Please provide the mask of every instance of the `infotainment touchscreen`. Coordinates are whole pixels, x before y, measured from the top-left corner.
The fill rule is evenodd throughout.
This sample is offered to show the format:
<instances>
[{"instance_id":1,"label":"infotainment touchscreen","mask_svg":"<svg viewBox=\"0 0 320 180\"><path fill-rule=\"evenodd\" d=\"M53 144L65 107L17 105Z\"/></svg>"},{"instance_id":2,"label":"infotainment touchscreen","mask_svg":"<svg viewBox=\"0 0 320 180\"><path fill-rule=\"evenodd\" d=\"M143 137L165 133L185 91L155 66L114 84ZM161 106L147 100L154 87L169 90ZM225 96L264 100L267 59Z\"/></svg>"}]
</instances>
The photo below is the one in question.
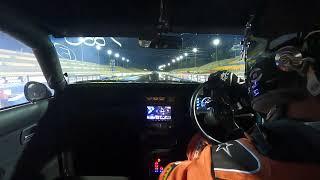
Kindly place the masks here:
<instances>
[{"instance_id":1,"label":"infotainment touchscreen","mask_svg":"<svg viewBox=\"0 0 320 180\"><path fill-rule=\"evenodd\" d=\"M171 119L171 106L147 106L147 119L151 121L170 121Z\"/></svg>"}]
</instances>

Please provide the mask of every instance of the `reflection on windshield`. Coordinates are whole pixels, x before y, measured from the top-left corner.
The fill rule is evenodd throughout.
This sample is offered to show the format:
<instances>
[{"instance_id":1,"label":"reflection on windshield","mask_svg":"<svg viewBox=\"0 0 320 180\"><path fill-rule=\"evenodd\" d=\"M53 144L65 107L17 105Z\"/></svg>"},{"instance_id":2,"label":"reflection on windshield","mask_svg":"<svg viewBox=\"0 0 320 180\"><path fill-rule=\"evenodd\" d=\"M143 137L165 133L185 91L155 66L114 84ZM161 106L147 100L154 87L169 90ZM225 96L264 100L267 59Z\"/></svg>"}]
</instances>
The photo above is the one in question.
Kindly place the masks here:
<instances>
[{"instance_id":1,"label":"reflection on windshield","mask_svg":"<svg viewBox=\"0 0 320 180\"><path fill-rule=\"evenodd\" d=\"M60 60L63 72L68 74L68 79L69 83L94 80L113 81L155 82L164 81L176 81L183 82L190 81L203 82L207 80L209 74L221 70L228 70L234 72L242 78L244 73L244 64L240 58L240 54L241 48L240 43L242 36L236 35L190 34L187 33L178 35L182 38L182 49L159 49L141 48L138 44L138 38L114 37L79 37L51 38Z\"/></svg>"}]
</instances>

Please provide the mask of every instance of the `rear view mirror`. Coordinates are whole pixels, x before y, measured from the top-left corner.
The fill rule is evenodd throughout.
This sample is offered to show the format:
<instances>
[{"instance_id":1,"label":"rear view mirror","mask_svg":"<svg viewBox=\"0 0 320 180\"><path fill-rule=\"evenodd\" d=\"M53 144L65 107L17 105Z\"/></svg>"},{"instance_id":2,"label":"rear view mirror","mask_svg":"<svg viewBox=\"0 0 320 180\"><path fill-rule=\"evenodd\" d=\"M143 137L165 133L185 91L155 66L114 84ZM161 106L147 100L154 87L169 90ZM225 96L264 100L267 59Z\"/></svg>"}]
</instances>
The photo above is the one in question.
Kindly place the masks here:
<instances>
[{"instance_id":1,"label":"rear view mirror","mask_svg":"<svg viewBox=\"0 0 320 180\"><path fill-rule=\"evenodd\" d=\"M181 37L175 36L160 35L158 36L157 36L151 40L141 39L139 37L139 45L140 47L158 49L181 49L182 45L182 41Z\"/></svg>"},{"instance_id":2,"label":"rear view mirror","mask_svg":"<svg viewBox=\"0 0 320 180\"><path fill-rule=\"evenodd\" d=\"M34 102L39 100L48 98L52 96L52 94L48 87L44 84L37 82L31 81L27 83L26 84L24 87L24 92L26 99L30 102Z\"/></svg>"}]
</instances>

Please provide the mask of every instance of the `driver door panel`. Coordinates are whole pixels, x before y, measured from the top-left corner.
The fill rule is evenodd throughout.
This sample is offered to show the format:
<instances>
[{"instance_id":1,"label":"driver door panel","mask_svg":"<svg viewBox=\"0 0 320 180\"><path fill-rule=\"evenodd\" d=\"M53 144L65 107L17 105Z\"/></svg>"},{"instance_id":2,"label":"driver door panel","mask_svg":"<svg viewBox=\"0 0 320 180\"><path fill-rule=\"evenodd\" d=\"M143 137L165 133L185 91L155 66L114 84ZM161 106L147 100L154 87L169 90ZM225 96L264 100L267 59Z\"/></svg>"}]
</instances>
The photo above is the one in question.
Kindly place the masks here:
<instances>
[{"instance_id":1,"label":"driver door panel","mask_svg":"<svg viewBox=\"0 0 320 180\"><path fill-rule=\"evenodd\" d=\"M31 104L26 104L6 109L0 111L0 145L1 149L0 158L0 179L5 180L9 179L14 170L15 166L19 159L23 151L28 143L36 132L37 123L45 114L48 108L49 100L44 100Z\"/></svg>"}]
</instances>

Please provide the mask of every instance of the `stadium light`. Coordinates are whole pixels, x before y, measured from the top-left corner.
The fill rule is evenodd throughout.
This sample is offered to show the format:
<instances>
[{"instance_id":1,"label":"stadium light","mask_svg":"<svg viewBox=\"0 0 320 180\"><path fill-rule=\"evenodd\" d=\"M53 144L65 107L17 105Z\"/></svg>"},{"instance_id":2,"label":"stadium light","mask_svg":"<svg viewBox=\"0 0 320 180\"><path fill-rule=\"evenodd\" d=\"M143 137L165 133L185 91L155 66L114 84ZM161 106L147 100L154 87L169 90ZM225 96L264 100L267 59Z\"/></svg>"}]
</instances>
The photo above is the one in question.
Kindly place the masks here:
<instances>
[{"instance_id":1,"label":"stadium light","mask_svg":"<svg viewBox=\"0 0 320 180\"><path fill-rule=\"evenodd\" d=\"M110 55L112 54L112 50L108 49L110 50L107 50L107 54Z\"/></svg>"},{"instance_id":2,"label":"stadium light","mask_svg":"<svg viewBox=\"0 0 320 180\"><path fill-rule=\"evenodd\" d=\"M172 59L172 63L175 63L175 59Z\"/></svg>"},{"instance_id":3,"label":"stadium light","mask_svg":"<svg viewBox=\"0 0 320 180\"><path fill-rule=\"evenodd\" d=\"M188 55L188 53L184 53L184 56L187 57Z\"/></svg>"},{"instance_id":4,"label":"stadium light","mask_svg":"<svg viewBox=\"0 0 320 180\"><path fill-rule=\"evenodd\" d=\"M125 61L129 63L131 61L128 59Z\"/></svg>"},{"instance_id":5,"label":"stadium light","mask_svg":"<svg viewBox=\"0 0 320 180\"><path fill-rule=\"evenodd\" d=\"M220 43L220 39L217 38L213 40L213 44L215 47L216 53L215 51L216 60L217 62L218 58L218 46Z\"/></svg>"},{"instance_id":6,"label":"stadium light","mask_svg":"<svg viewBox=\"0 0 320 180\"><path fill-rule=\"evenodd\" d=\"M120 54L119 56L119 53L115 53L115 57L118 58L119 58Z\"/></svg>"},{"instance_id":7,"label":"stadium light","mask_svg":"<svg viewBox=\"0 0 320 180\"><path fill-rule=\"evenodd\" d=\"M101 46L97 45L96 48L97 50L101 50Z\"/></svg>"},{"instance_id":8,"label":"stadium light","mask_svg":"<svg viewBox=\"0 0 320 180\"><path fill-rule=\"evenodd\" d=\"M198 52L198 49L197 48L193 48L192 50L194 53Z\"/></svg>"},{"instance_id":9,"label":"stadium light","mask_svg":"<svg viewBox=\"0 0 320 180\"><path fill-rule=\"evenodd\" d=\"M170 66L172 64L168 63L167 65Z\"/></svg>"},{"instance_id":10,"label":"stadium light","mask_svg":"<svg viewBox=\"0 0 320 180\"><path fill-rule=\"evenodd\" d=\"M180 59L181 58L177 57L176 60L179 61Z\"/></svg>"},{"instance_id":11,"label":"stadium light","mask_svg":"<svg viewBox=\"0 0 320 180\"><path fill-rule=\"evenodd\" d=\"M122 61L125 61L125 59L126 58L122 57Z\"/></svg>"},{"instance_id":12,"label":"stadium light","mask_svg":"<svg viewBox=\"0 0 320 180\"><path fill-rule=\"evenodd\" d=\"M220 43L220 39L216 38L218 39L214 39L213 42L214 47L215 46L218 46Z\"/></svg>"},{"instance_id":13,"label":"stadium light","mask_svg":"<svg viewBox=\"0 0 320 180\"><path fill-rule=\"evenodd\" d=\"M194 67L197 67L197 64L196 66L197 62L197 55L198 49L197 48L193 48L192 51L194 54Z\"/></svg>"},{"instance_id":14,"label":"stadium light","mask_svg":"<svg viewBox=\"0 0 320 180\"><path fill-rule=\"evenodd\" d=\"M179 58L182 60L183 58L182 54Z\"/></svg>"}]
</instances>

